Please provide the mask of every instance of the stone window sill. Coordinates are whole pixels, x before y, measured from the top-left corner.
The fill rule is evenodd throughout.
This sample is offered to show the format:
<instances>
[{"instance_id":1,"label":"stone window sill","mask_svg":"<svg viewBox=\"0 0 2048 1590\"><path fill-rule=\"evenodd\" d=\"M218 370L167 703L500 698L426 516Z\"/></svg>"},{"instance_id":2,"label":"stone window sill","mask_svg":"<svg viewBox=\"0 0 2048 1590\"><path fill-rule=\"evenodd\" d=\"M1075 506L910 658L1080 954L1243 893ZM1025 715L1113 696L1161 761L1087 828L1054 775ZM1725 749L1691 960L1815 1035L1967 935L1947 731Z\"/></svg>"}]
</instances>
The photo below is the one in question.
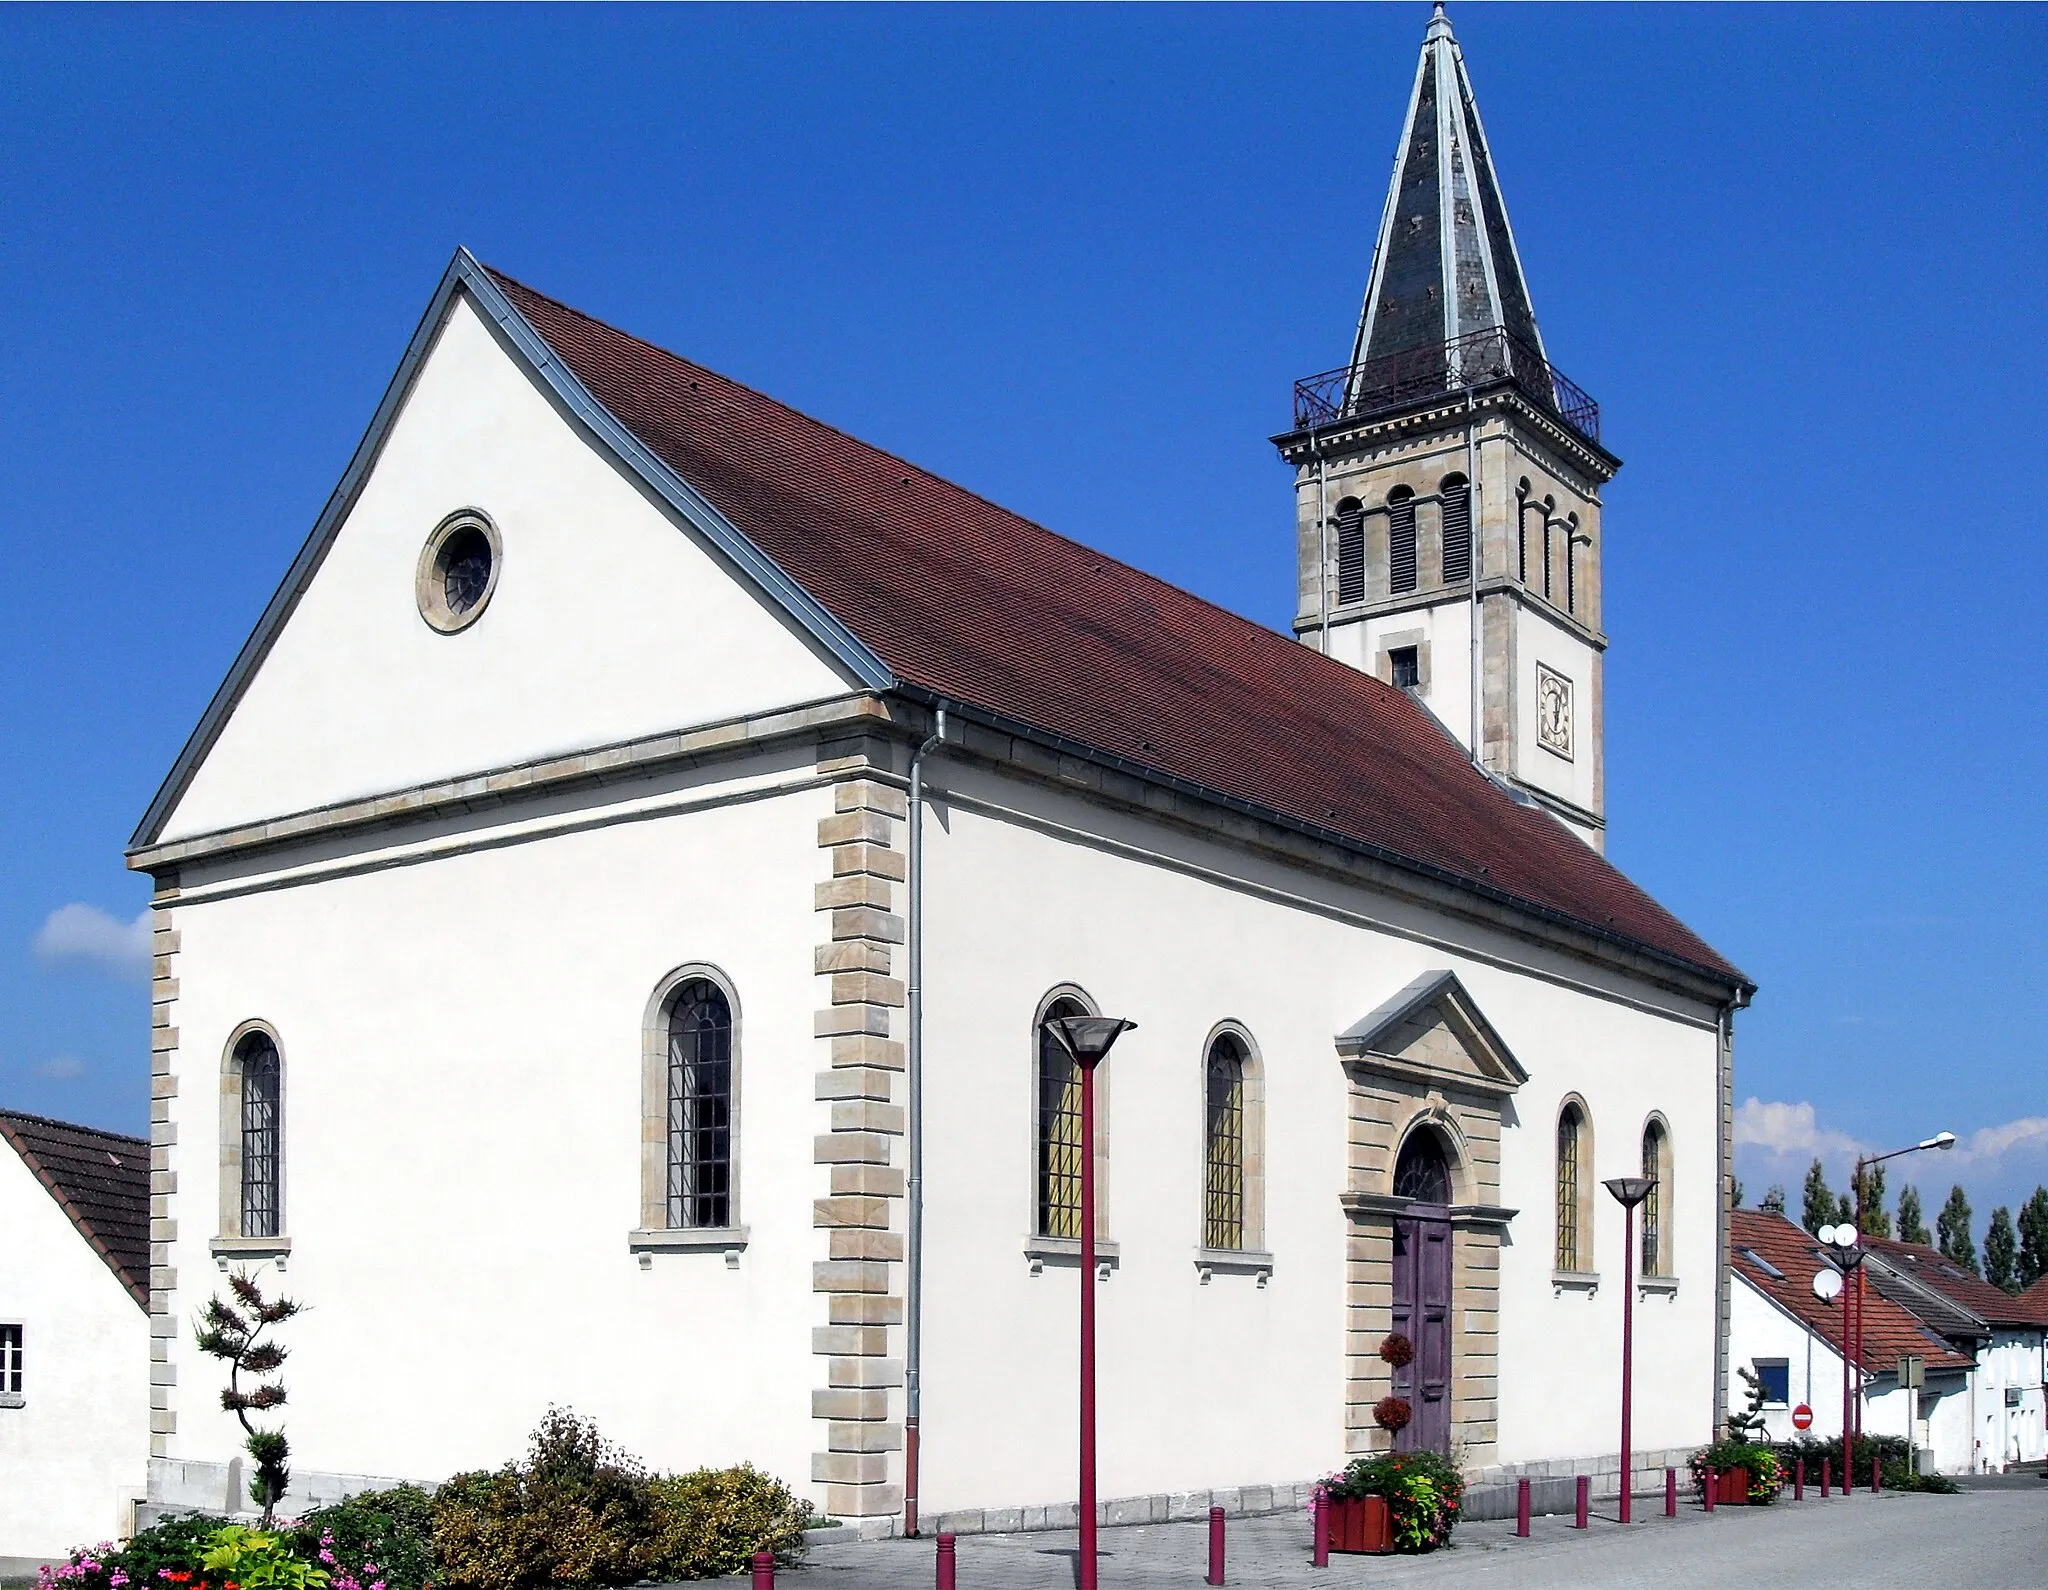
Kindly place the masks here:
<instances>
[{"instance_id":1,"label":"stone window sill","mask_svg":"<svg viewBox=\"0 0 2048 1590\"><path fill-rule=\"evenodd\" d=\"M219 1268L224 1271L234 1262L256 1262L273 1261L278 1269L285 1270L293 1244L288 1236L260 1237L218 1236L211 1240L209 1248Z\"/></svg>"},{"instance_id":2,"label":"stone window sill","mask_svg":"<svg viewBox=\"0 0 2048 1590\"><path fill-rule=\"evenodd\" d=\"M1650 1295L1675 1296L1679 1289L1679 1278L1667 1276L1643 1276L1638 1278L1639 1293Z\"/></svg>"},{"instance_id":3,"label":"stone window sill","mask_svg":"<svg viewBox=\"0 0 2048 1590\"><path fill-rule=\"evenodd\" d=\"M737 1269L741 1252L747 1247L750 1228L743 1226L710 1228L637 1229L629 1233L629 1251L639 1254L641 1268L651 1268L655 1253L724 1253L726 1268Z\"/></svg>"},{"instance_id":4,"label":"stone window sill","mask_svg":"<svg viewBox=\"0 0 2048 1590\"><path fill-rule=\"evenodd\" d=\"M1081 1257L1080 1239L1044 1236L1026 1238L1024 1252L1032 1275L1041 1275L1046 1265L1079 1269ZM1112 1240L1098 1239L1095 1244L1095 1255L1099 1279L1105 1279L1120 1265L1120 1245Z\"/></svg>"},{"instance_id":5,"label":"stone window sill","mask_svg":"<svg viewBox=\"0 0 2048 1590\"><path fill-rule=\"evenodd\" d=\"M1199 1248L1195 1252L1194 1261L1202 1285L1208 1285L1215 1274L1237 1274L1254 1276L1258 1287L1263 1288L1268 1284L1273 1268L1273 1255L1268 1251L1247 1249L1235 1250Z\"/></svg>"},{"instance_id":6,"label":"stone window sill","mask_svg":"<svg viewBox=\"0 0 2048 1590\"><path fill-rule=\"evenodd\" d=\"M1553 1270L1552 1283L1555 1295L1561 1295L1568 1291L1583 1292L1590 1295L1598 1291L1601 1277L1598 1272L1585 1272Z\"/></svg>"},{"instance_id":7,"label":"stone window sill","mask_svg":"<svg viewBox=\"0 0 2048 1590\"><path fill-rule=\"evenodd\" d=\"M0 1409L20 1409L26 1406L25 1398L20 1393L0 1393Z\"/></svg>"}]
</instances>

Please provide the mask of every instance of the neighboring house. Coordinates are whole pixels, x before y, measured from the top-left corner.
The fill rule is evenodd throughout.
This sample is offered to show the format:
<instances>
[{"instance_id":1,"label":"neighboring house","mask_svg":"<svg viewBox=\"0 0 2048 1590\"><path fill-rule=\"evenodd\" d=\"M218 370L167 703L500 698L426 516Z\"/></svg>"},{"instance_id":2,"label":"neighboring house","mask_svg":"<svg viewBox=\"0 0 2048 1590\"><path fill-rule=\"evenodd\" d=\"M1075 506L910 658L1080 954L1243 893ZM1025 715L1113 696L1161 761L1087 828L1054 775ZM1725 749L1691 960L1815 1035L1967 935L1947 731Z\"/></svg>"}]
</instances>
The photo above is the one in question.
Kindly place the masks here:
<instances>
[{"instance_id":1,"label":"neighboring house","mask_svg":"<svg viewBox=\"0 0 2048 1590\"><path fill-rule=\"evenodd\" d=\"M1972 1437L1968 1457L1970 1470L2001 1472L2011 1464L2037 1461L2048 1455L2048 1410L2044 1410L2044 1352L2048 1352L2048 1323L2039 1299L2011 1295L1958 1265L1930 1246L1872 1237L1866 1244L1872 1283L1975 1363L1969 1389L1969 1414Z\"/></svg>"},{"instance_id":2,"label":"neighboring house","mask_svg":"<svg viewBox=\"0 0 2048 1590\"><path fill-rule=\"evenodd\" d=\"M1840 1439L1844 1408L1842 1302L1823 1302L1812 1289L1815 1275L1836 1269L1825 1248L1801 1227L1775 1211L1736 1209L1731 1220L1730 1407L1747 1407L1749 1389L1736 1370L1747 1369L1761 1380L1767 1395L1762 1411L1769 1440L1794 1440L1793 1413L1803 1403L1811 1412L1810 1437ZM1969 1391L1974 1362L1881 1290L1866 1287L1862 1339L1864 1432L1874 1435L1914 1436L1931 1468L1950 1473L1967 1471L1972 1445ZM1909 1355L1922 1358L1926 1382L1918 1396L1918 1427L1913 1427L1913 1395L1898 1384L1898 1360Z\"/></svg>"},{"instance_id":3,"label":"neighboring house","mask_svg":"<svg viewBox=\"0 0 2048 1590\"><path fill-rule=\"evenodd\" d=\"M18 1113L0 1111L0 1563L48 1559L77 1544L88 1544L126 1533L135 1502L142 1497L149 1450L148 1339L149 1145L142 1140Z\"/></svg>"},{"instance_id":4,"label":"neighboring house","mask_svg":"<svg viewBox=\"0 0 2048 1590\"><path fill-rule=\"evenodd\" d=\"M1415 1412L1397 1444L1457 1452L1474 1472L1549 1461L1596 1472L1616 1451L1624 1216L1600 1182L1650 1169L1660 1182L1637 1233L1635 1444L1645 1469L1710 1437L1719 1416L1734 1016L1749 980L1604 859L1600 487L1615 471L1594 407L1547 365L1461 61L1441 16L1425 44L1353 366L1303 389L1281 453L1295 467L1302 645L1181 591L457 255L352 464L139 828L129 861L154 879L157 1184L152 1498L219 1504L240 1442L185 1327L225 1270L243 1266L312 1306L289 1324L289 1425L302 1497L358 1473L430 1478L511 1457L550 1402L570 1404L659 1467L751 1460L792 1478L832 1514L868 1521L1066 1505L1074 1498L1080 1081L1042 1022L1088 1011L1136 1020L1100 1072L1101 1479L1106 1498L1227 1490L1248 1507L1389 1440L1372 1409L1397 1392ZM1398 1327L1418 1351L1397 1371L1379 1349Z\"/></svg>"}]
</instances>

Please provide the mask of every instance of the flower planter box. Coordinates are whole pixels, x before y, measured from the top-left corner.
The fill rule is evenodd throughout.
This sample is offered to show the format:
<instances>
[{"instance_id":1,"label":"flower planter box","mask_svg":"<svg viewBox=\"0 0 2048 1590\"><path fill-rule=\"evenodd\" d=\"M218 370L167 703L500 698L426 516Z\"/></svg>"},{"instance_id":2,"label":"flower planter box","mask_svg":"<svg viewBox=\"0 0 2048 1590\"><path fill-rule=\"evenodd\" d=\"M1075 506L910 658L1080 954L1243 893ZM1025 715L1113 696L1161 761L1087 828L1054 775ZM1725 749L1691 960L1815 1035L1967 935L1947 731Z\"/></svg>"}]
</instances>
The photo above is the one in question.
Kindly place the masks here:
<instances>
[{"instance_id":1,"label":"flower planter box","mask_svg":"<svg viewBox=\"0 0 2048 1590\"><path fill-rule=\"evenodd\" d=\"M1392 1551L1391 1516L1388 1499L1380 1495L1333 1500L1328 1503L1330 1547L1333 1551L1347 1553L1384 1554Z\"/></svg>"},{"instance_id":2,"label":"flower planter box","mask_svg":"<svg viewBox=\"0 0 2048 1590\"><path fill-rule=\"evenodd\" d=\"M1751 1479L1748 1469L1738 1467L1719 1472L1716 1476L1716 1505L1748 1505Z\"/></svg>"}]
</instances>

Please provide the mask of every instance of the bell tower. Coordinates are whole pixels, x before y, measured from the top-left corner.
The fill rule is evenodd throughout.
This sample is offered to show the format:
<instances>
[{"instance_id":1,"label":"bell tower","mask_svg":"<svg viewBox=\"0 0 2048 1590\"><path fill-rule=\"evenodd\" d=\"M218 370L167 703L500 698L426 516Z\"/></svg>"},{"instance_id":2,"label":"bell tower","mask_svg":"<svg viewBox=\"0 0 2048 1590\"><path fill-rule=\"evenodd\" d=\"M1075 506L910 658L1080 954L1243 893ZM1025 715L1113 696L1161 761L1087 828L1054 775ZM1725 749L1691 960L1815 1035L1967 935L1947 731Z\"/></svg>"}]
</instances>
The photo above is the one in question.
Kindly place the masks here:
<instances>
[{"instance_id":1,"label":"bell tower","mask_svg":"<svg viewBox=\"0 0 2048 1590\"><path fill-rule=\"evenodd\" d=\"M1299 594L1295 631L1302 642L1414 693L1488 772L1556 815L1595 848L1605 848L1601 489L1621 464L1601 443L1599 406L1551 365L1533 309L1462 53L1440 3L1427 30L1382 215L1350 362L1295 384L1293 429L1273 440L1296 476Z\"/></svg>"}]
</instances>

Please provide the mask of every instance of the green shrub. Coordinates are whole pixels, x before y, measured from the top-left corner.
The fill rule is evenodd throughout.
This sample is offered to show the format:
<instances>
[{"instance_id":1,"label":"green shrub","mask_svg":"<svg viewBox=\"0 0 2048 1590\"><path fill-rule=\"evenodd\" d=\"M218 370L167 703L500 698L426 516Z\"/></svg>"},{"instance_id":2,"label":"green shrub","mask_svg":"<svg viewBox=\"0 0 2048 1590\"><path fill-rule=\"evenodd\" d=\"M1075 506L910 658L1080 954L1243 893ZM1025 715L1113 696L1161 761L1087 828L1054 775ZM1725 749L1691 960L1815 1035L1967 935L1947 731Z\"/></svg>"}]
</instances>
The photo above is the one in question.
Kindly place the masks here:
<instances>
[{"instance_id":1,"label":"green shrub","mask_svg":"<svg viewBox=\"0 0 2048 1590\"><path fill-rule=\"evenodd\" d=\"M660 1578L685 1580L717 1577L742 1571L757 1552L768 1551L787 1563L801 1553L803 1531L813 1523L813 1505L795 1496L783 1483L746 1465L722 1470L705 1469L653 1481L659 1544L654 1572Z\"/></svg>"},{"instance_id":2,"label":"green shrub","mask_svg":"<svg viewBox=\"0 0 2048 1590\"><path fill-rule=\"evenodd\" d=\"M1334 1501L1376 1495L1388 1498L1394 1546L1400 1552L1428 1552L1446 1543L1458 1518L1464 1485L1461 1473L1447 1458L1428 1450L1361 1457L1321 1482L1321 1490Z\"/></svg>"},{"instance_id":3,"label":"green shrub","mask_svg":"<svg viewBox=\"0 0 2048 1590\"><path fill-rule=\"evenodd\" d=\"M1736 1468L1746 1469L1749 1476L1748 1502L1752 1505L1769 1505L1777 1500L1784 1481L1784 1468L1777 1452L1770 1447L1746 1441L1724 1440L1695 1452L1688 1461L1695 1489L1703 1493L1708 1470L1723 1473Z\"/></svg>"},{"instance_id":4,"label":"green shrub","mask_svg":"<svg viewBox=\"0 0 2048 1590\"><path fill-rule=\"evenodd\" d=\"M362 1586L384 1585L387 1590L422 1590L437 1578L433 1554L434 1500L427 1492L411 1485L358 1494L339 1503L308 1513L292 1533L292 1546L303 1558L321 1561L341 1578Z\"/></svg>"},{"instance_id":5,"label":"green shrub","mask_svg":"<svg viewBox=\"0 0 2048 1590\"><path fill-rule=\"evenodd\" d=\"M114 1561L135 1586L160 1586L159 1571L196 1573L201 1569L203 1555L213 1536L228 1522L222 1517L200 1513L169 1516L136 1534L123 1546Z\"/></svg>"},{"instance_id":6,"label":"green shrub","mask_svg":"<svg viewBox=\"0 0 2048 1590\"><path fill-rule=\"evenodd\" d=\"M241 1590L325 1590L332 1576L324 1569L294 1554L284 1535L230 1523L220 1528L211 1538L201 1561L210 1583L239 1586Z\"/></svg>"},{"instance_id":7,"label":"green shrub","mask_svg":"<svg viewBox=\"0 0 2048 1590\"><path fill-rule=\"evenodd\" d=\"M538 1590L545 1586L622 1586L647 1577L658 1562L659 1542L653 1482L640 1463L603 1440L593 1424L553 1408L532 1437L526 1466L454 1476L433 1496L433 1547L441 1570L439 1582L458 1590Z\"/></svg>"},{"instance_id":8,"label":"green shrub","mask_svg":"<svg viewBox=\"0 0 2048 1590\"><path fill-rule=\"evenodd\" d=\"M1953 1480L1939 1473L1915 1474L1908 1471L1909 1446L1903 1436L1872 1436L1868 1434L1852 1438L1853 1482L1860 1487L1868 1484L1873 1457L1878 1460L1883 1487L1903 1491L1911 1490L1937 1494L1955 1494L1958 1488ZM1842 1452L1841 1439L1823 1440L1808 1435L1774 1446L1788 1474L1797 1459L1805 1458L1808 1484L1818 1484L1823 1458L1829 1460L1839 1483Z\"/></svg>"}]
</instances>

